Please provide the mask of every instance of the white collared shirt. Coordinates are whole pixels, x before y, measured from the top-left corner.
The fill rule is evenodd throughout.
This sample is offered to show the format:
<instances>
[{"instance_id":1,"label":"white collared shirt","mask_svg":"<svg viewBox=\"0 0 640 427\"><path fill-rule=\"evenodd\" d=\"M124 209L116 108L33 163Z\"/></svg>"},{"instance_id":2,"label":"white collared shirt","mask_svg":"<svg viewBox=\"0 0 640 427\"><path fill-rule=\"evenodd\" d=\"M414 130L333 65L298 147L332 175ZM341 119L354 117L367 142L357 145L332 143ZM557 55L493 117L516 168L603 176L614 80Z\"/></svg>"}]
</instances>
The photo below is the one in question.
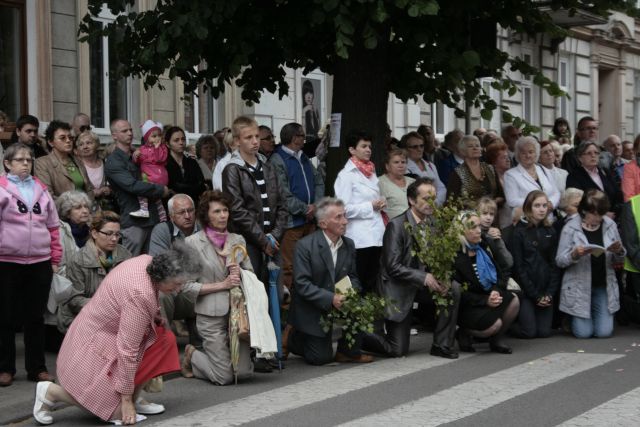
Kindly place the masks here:
<instances>
[{"instance_id":1,"label":"white collared shirt","mask_svg":"<svg viewBox=\"0 0 640 427\"><path fill-rule=\"evenodd\" d=\"M323 230L323 234L326 239L329 246L333 262L334 268L334 270L337 263L337 261L338 251L343 244L343 240L340 236L335 245Z\"/></svg>"}]
</instances>

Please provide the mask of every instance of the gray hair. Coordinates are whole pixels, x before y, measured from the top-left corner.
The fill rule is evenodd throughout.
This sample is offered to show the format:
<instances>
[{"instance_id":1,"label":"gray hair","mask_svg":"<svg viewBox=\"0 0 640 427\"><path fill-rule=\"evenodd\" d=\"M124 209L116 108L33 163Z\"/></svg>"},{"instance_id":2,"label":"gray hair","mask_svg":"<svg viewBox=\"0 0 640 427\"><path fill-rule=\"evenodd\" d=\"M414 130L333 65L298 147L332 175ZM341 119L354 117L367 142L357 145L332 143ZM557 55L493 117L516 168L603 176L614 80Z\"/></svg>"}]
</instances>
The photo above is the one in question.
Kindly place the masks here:
<instances>
[{"instance_id":1,"label":"gray hair","mask_svg":"<svg viewBox=\"0 0 640 427\"><path fill-rule=\"evenodd\" d=\"M91 210L91 202L87 194L81 191L73 190L62 193L56 200L56 206L60 219L67 221L69 218L71 210L84 206Z\"/></svg>"},{"instance_id":2,"label":"gray hair","mask_svg":"<svg viewBox=\"0 0 640 427\"><path fill-rule=\"evenodd\" d=\"M474 135L466 135L461 139L459 140L458 145L458 150L462 153L466 153L467 148L466 144L471 141L480 143L479 139Z\"/></svg>"},{"instance_id":3,"label":"gray hair","mask_svg":"<svg viewBox=\"0 0 640 427\"><path fill-rule=\"evenodd\" d=\"M564 211L568 207L571 200L578 199L582 199L584 191L580 189L571 187L565 189L564 193L563 193L559 202L558 209L559 209Z\"/></svg>"},{"instance_id":4,"label":"gray hair","mask_svg":"<svg viewBox=\"0 0 640 427\"><path fill-rule=\"evenodd\" d=\"M575 149L576 156L578 157L582 156L590 146L594 146L595 147L600 151L600 147L595 142L589 141L584 141L579 144Z\"/></svg>"},{"instance_id":5,"label":"gray hair","mask_svg":"<svg viewBox=\"0 0 640 427\"><path fill-rule=\"evenodd\" d=\"M201 273L202 267L200 261L200 257L197 251L182 241L177 240L173 243L171 248L153 257L151 263L147 266L146 270L152 282L157 284L171 279L175 279L186 282L197 279Z\"/></svg>"},{"instance_id":6,"label":"gray hair","mask_svg":"<svg viewBox=\"0 0 640 427\"><path fill-rule=\"evenodd\" d=\"M518 162L520 162L519 155L520 151L524 146L528 144L532 144L535 150L535 162L538 162L540 153L540 145L537 139L531 136L523 136L517 140L514 149L515 153L515 157Z\"/></svg>"},{"instance_id":7,"label":"gray hair","mask_svg":"<svg viewBox=\"0 0 640 427\"><path fill-rule=\"evenodd\" d=\"M327 214L328 209L333 206L344 207L344 202L340 199L332 197L324 197L316 204L316 208L315 217L318 222L325 218Z\"/></svg>"},{"instance_id":8,"label":"gray hair","mask_svg":"<svg viewBox=\"0 0 640 427\"><path fill-rule=\"evenodd\" d=\"M195 204L193 200L189 195L182 193L178 193L173 196L169 199L167 203L168 213L169 215L173 215L173 206L175 202L176 199L183 198L189 200L194 207L195 209Z\"/></svg>"}]
</instances>

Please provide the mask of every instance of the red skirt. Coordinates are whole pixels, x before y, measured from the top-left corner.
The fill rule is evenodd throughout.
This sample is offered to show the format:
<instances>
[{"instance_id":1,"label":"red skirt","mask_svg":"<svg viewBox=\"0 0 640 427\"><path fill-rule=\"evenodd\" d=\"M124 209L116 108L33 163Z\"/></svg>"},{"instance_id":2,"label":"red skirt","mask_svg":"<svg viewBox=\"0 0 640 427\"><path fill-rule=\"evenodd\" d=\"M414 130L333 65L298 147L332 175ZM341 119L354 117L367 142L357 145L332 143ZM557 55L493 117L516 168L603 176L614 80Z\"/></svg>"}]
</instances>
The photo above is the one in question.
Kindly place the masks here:
<instances>
[{"instance_id":1,"label":"red skirt","mask_svg":"<svg viewBox=\"0 0 640 427\"><path fill-rule=\"evenodd\" d=\"M141 385L156 377L164 375L173 372L180 371L180 365L178 349L175 336L172 331L161 326L157 326L156 331L157 339L145 352L136 372L134 382L135 386Z\"/></svg>"}]
</instances>

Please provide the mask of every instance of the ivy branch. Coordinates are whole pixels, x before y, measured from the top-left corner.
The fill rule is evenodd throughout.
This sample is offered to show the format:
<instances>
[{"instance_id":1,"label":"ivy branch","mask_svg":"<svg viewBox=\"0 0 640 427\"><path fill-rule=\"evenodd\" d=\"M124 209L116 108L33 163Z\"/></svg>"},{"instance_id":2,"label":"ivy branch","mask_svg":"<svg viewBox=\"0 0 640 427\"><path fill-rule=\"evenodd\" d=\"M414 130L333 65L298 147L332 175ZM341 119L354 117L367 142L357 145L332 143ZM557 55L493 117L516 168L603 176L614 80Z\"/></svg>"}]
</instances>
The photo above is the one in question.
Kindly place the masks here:
<instances>
[{"instance_id":1,"label":"ivy branch","mask_svg":"<svg viewBox=\"0 0 640 427\"><path fill-rule=\"evenodd\" d=\"M460 202L450 199L445 206L437 207L434 200L430 201L433 212L429 219L415 226L408 223L405 226L413 238L412 256L416 256L422 264L428 267L430 272L441 284L450 289L454 268L455 258L461 247L460 236L462 232L462 227L456 220L460 207ZM441 309L448 313L448 307L454 303L450 291L443 295L437 292L431 292L432 298L436 306L436 311L439 315Z\"/></svg>"},{"instance_id":2,"label":"ivy branch","mask_svg":"<svg viewBox=\"0 0 640 427\"><path fill-rule=\"evenodd\" d=\"M355 339L358 334L366 332L370 333L374 331L374 324L375 320L382 318L384 314L384 310L388 303L385 299L372 293L361 296L355 289L349 289L344 295L346 297L340 309L333 308L320 319L320 325L325 333L329 332L334 324L338 324L342 327L343 335L349 348L352 348L355 343ZM341 293L337 289L335 293Z\"/></svg>"}]
</instances>

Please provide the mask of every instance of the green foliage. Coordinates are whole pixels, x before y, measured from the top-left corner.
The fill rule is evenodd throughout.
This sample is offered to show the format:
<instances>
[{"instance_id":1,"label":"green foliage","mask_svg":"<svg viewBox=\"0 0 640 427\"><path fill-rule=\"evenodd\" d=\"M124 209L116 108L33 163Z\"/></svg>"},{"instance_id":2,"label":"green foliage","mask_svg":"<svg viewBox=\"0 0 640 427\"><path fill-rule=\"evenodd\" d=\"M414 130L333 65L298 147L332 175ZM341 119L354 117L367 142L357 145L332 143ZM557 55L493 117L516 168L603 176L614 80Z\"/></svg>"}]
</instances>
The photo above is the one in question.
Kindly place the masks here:
<instances>
[{"instance_id":1,"label":"green foliage","mask_svg":"<svg viewBox=\"0 0 640 427\"><path fill-rule=\"evenodd\" d=\"M361 296L355 289L349 289L345 295L345 300L339 310L334 308L328 313L323 316L320 321L321 326L325 332L329 332L335 323L342 328L343 335L350 349L355 343L355 338L357 334L366 332L370 333L374 331L374 322L383 317L385 307L390 303L383 298L371 293Z\"/></svg>"},{"instance_id":2,"label":"green foliage","mask_svg":"<svg viewBox=\"0 0 640 427\"><path fill-rule=\"evenodd\" d=\"M450 289L452 277L454 272L454 260L461 247L460 237L463 233L462 225L455 218L461 210L462 202L450 199L445 206L437 207L434 200L429 201L433 212L429 220L412 227L408 222L405 226L413 238L412 256L417 257L421 263L428 267L431 274L443 285ZM438 313L442 310L447 311L449 306L453 304L453 299L450 293L443 295L436 292L430 292Z\"/></svg>"},{"instance_id":3,"label":"green foliage","mask_svg":"<svg viewBox=\"0 0 640 427\"><path fill-rule=\"evenodd\" d=\"M509 77L509 71L519 71L552 96L565 96L557 84L519 58L511 57L494 43L478 41L495 33L498 25L514 34L543 35L559 40L568 34L568 30L555 24L539 2L520 0L497 2L478 0L312 0L305 1L269 0L258 2L247 0L158 0L152 10L137 12L134 0L88 0L89 12L80 23L79 36L84 41L123 32L123 37L114 45L122 74L141 78L146 87L158 85L165 73L183 79L189 92L202 84L216 96L224 91L226 83L242 86L242 97L249 102L258 102L262 91L266 90L282 97L290 93L284 66L302 68L306 73L317 68L330 74L349 73L350 67L342 67L361 51L370 51L383 68L371 67L372 78L385 83L383 87L402 100L422 98L428 103L439 101L455 109L458 116L463 116L467 105L480 109L484 119L500 108L503 118L513 117L506 107L494 104L479 83L479 75L493 78L492 87L514 96L520 84ZM635 14L634 2L627 0L550 0L542 3L551 9L583 10L596 15L605 16L613 9ZM104 3L117 18L113 23L105 25L96 18ZM354 85L370 85L371 78L351 78Z\"/></svg>"}]
</instances>

